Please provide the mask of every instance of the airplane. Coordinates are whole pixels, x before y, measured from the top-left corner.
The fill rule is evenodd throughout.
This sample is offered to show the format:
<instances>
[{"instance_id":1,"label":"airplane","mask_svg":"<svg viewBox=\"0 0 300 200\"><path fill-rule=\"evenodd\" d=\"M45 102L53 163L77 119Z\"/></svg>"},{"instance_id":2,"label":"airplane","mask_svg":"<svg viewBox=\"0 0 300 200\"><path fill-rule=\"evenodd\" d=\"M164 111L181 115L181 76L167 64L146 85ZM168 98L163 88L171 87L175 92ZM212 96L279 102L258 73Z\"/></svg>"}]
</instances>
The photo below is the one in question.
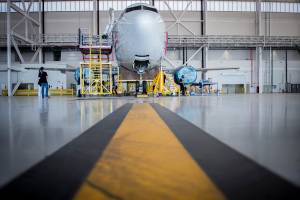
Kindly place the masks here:
<instances>
[{"instance_id":1,"label":"airplane","mask_svg":"<svg viewBox=\"0 0 300 200\"><path fill-rule=\"evenodd\" d=\"M164 22L158 11L154 6L144 3L137 3L129 6L122 12L118 20L114 20L114 14L113 9L109 9L110 17L110 23L107 27L102 38L107 38L111 37L112 39L117 61L119 66L136 73L141 76L152 69L157 68L161 66L162 60L166 60L173 68L168 71L173 73L175 82L179 85L179 79L182 79L184 85L193 84L197 78L197 71L206 72L210 70L220 70L239 69L238 67L222 68L196 68L188 64L193 58L199 52L201 48L193 55L188 59L186 63L181 66L177 66L164 55L167 48L167 40Z\"/></svg>"}]
</instances>

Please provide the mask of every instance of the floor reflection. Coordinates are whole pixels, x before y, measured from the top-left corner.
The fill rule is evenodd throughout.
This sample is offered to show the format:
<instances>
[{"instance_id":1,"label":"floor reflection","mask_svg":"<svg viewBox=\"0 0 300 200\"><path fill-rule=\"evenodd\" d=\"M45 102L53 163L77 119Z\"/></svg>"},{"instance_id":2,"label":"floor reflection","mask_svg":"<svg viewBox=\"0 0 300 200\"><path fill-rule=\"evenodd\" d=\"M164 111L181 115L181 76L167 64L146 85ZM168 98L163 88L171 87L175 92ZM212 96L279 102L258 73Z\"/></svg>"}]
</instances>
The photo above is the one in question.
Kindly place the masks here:
<instances>
[{"instance_id":1,"label":"floor reflection","mask_svg":"<svg viewBox=\"0 0 300 200\"><path fill-rule=\"evenodd\" d=\"M300 186L300 122L300 94L271 94L257 95L239 95L217 96L189 97L183 97L170 99L164 98L157 99L156 101L191 122L216 138L278 174Z\"/></svg>"},{"instance_id":2,"label":"floor reflection","mask_svg":"<svg viewBox=\"0 0 300 200\"><path fill-rule=\"evenodd\" d=\"M66 97L52 97L48 99L40 99L36 97L0 97L0 164L0 186L66 144L96 123L126 103L152 103L156 102L166 107L204 130L211 135L278 174L300 186L300 122L300 95L288 94L267 94L263 95L238 95L216 96L184 97L167 97L138 99L133 97L115 98L101 98L90 100L78 100Z\"/></svg>"},{"instance_id":3,"label":"floor reflection","mask_svg":"<svg viewBox=\"0 0 300 200\"><path fill-rule=\"evenodd\" d=\"M0 108L1 116L0 125L1 129L0 138L0 186L9 180L52 153L76 137L112 112L126 103L126 100L103 99L93 100L74 100L74 98L60 97L52 97L49 99L43 99L35 97L0 97Z\"/></svg>"}]
</instances>

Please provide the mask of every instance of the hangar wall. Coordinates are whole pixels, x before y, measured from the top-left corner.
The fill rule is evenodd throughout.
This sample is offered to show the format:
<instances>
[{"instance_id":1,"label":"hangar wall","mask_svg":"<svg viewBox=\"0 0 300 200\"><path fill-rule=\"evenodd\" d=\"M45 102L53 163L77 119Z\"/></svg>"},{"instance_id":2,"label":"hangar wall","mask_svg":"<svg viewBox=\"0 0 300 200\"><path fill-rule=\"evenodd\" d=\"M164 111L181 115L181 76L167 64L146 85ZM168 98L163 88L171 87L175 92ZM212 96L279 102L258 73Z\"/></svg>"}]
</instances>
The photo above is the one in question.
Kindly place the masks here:
<instances>
[{"instance_id":1,"label":"hangar wall","mask_svg":"<svg viewBox=\"0 0 300 200\"><path fill-rule=\"evenodd\" d=\"M229 49L223 50L216 50L210 49L208 53L208 60L207 67L240 67L239 72L233 71L216 71L207 73L207 77L219 82L219 89L222 84L228 83L251 84L251 70L255 64L255 51L251 52L253 60L250 59L250 49L233 50ZM255 35L255 16L254 12L207 12L207 35ZM78 33L78 28L85 28L92 29L92 12L47 12L45 15L45 30L46 34L74 34ZM300 14L286 13L271 13L271 35L276 36L300 36ZM285 74L285 51L277 50L273 54L273 83L277 86L272 90L275 92L280 92L284 82ZM46 63L59 64L67 64L73 66L77 66L81 58L80 53L74 49L62 49L61 61L53 61L53 52L49 51L46 52ZM288 53L288 82L293 83L300 83L300 56L299 52L290 50ZM188 28L197 35L201 34L200 18L200 12L188 12L184 14L183 23ZM70 84L74 83L70 75L64 75L59 72L54 72L53 76L61 78L62 81L55 79L51 80L53 87L70 87ZM168 57L179 65L182 64L182 53L180 49L173 50L169 48ZM108 12L100 12L100 32L104 30L109 20ZM173 26L167 33L183 35L191 34L185 28ZM5 13L0 13L0 34L6 34L6 18ZM174 19L168 11L162 11L161 13L165 21L167 27L173 23ZM5 49L1 49L0 54L0 66L5 68L6 60L6 53ZM268 69L268 51L265 51L263 57L263 64L264 68ZM201 57L199 54L190 64L197 66L201 66ZM25 73L22 78L31 81L36 79L33 72L31 76ZM6 77L0 74L0 81L2 85L6 83ZM14 12L12 15L12 21L16 21L20 16ZM264 12L262 15L262 33L265 33L264 26ZM188 58L196 50L192 49L188 51ZM24 55L25 60L29 59L30 51ZM18 62L18 58L14 59L14 52L12 52L13 62ZM180 16L181 12L174 12L176 16ZM116 12L116 18L121 13ZM14 76L13 80L21 77ZM33 14L32 17L38 17Z\"/></svg>"},{"instance_id":2,"label":"hangar wall","mask_svg":"<svg viewBox=\"0 0 300 200\"><path fill-rule=\"evenodd\" d=\"M207 35L255 35L255 12L207 12ZM45 12L45 33L78 33L78 28L92 28L92 12ZM294 13L271 13L271 35L288 36L300 36L300 14ZM183 23L197 35L201 34L200 19L200 12L186 12L183 17ZM109 20L108 12L100 12L100 30L104 30ZM0 34L6 34L6 13L0 13ZM162 11L161 14L163 18L166 22L166 26L170 25L175 20L168 11ZM20 14L12 13L12 22L16 22L16 19L20 18ZM176 26L168 30L169 34L177 34L177 29ZM179 34L189 34L182 26L180 29ZM262 15L262 33L264 33L264 12ZM180 16L181 12L174 12L176 16ZM121 12L117 11L116 16L117 18ZM32 14L33 17L37 18L36 14ZM20 30L24 27L20 26Z\"/></svg>"}]
</instances>

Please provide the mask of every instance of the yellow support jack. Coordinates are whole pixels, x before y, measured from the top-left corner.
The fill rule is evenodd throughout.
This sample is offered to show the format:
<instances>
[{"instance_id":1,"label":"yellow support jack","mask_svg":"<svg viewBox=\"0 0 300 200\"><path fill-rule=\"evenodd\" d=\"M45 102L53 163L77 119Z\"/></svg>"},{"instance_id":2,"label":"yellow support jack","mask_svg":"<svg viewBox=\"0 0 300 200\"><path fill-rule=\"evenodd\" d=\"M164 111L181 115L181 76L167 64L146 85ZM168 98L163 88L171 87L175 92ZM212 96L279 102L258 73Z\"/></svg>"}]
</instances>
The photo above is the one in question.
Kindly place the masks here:
<instances>
[{"instance_id":1,"label":"yellow support jack","mask_svg":"<svg viewBox=\"0 0 300 200\"><path fill-rule=\"evenodd\" d=\"M121 80L121 76L119 75L118 75L117 88L115 92L117 93L114 95L119 95L123 94L123 84ZM119 74L119 72L117 73Z\"/></svg>"},{"instance_id":2,"label":"yellow support jack","mask_svg":"<svg viewBox=\"0 0 300 200\"><path fill-rule=\"evenodd\" d=\"M152 94L156 96L162 95L162 96L178 94L180 93L180 89L173 79L171 78L161 70L160 70L151 84L147 91L148 94Z\"/></svg>"}]
</instances>

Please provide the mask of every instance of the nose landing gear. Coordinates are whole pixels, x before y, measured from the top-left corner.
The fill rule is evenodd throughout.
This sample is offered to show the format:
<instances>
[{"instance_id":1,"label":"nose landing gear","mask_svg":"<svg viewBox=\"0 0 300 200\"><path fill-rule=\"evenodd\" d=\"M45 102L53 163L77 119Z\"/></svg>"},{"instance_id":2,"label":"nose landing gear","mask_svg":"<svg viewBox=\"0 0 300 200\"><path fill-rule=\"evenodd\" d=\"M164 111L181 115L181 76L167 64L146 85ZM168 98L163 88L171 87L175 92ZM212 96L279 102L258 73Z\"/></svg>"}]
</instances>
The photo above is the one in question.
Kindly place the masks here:
<instances>
[{"instance_id":1,"label":"nose landing gear","mask_svg":"<svg viewBox=\"0 0 300 200\"><path fill-rule=\"evenodd\" d=\"M135 60L133 67L139 75L140 76L139 81L138 81L136 86L137 90L136 89L137 95L137 97L145 97L143 96L147 95L147 90L146 85L147 85L146 81L143 80L143 75L148 67L149 63L149 60L139 61Z\"/></svg>"}]
</instances>

